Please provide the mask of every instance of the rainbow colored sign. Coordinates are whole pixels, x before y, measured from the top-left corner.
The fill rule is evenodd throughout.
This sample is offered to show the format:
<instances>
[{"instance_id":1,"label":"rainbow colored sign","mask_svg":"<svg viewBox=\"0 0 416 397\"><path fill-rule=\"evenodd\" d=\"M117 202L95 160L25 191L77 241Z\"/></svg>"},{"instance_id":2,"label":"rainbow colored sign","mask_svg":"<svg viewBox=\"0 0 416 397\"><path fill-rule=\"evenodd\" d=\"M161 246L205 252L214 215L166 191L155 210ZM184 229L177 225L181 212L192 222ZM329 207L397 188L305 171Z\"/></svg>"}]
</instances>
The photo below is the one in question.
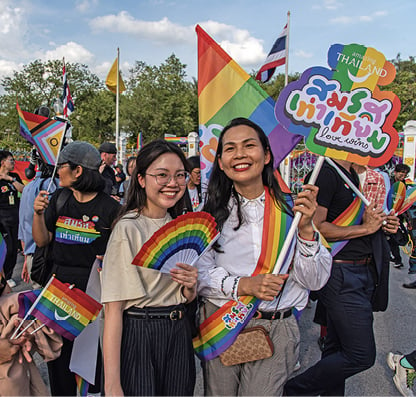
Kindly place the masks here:
<instances>
[{"instance_id":1,"label":"rainbow colored sign","mask_svg":"<svg viewBox=\"0 0 416 397\"><path fill-rule=\"evenodd\" d=\"M308 149L316 154L366 165L378 166L384 164L392 157L399 141L399 136L393 126L401 107L398 97L390 91L381 91L378 86L385 86L394 80L396 73L394 65L386 60L383 54L374 49L357 44L333 44L328 51L328 63L331 69L316 66L306 70L298 81L291 83L282 90L275 107L276 117L290 133L304 135Z\"/></svg>"}]
</instances>

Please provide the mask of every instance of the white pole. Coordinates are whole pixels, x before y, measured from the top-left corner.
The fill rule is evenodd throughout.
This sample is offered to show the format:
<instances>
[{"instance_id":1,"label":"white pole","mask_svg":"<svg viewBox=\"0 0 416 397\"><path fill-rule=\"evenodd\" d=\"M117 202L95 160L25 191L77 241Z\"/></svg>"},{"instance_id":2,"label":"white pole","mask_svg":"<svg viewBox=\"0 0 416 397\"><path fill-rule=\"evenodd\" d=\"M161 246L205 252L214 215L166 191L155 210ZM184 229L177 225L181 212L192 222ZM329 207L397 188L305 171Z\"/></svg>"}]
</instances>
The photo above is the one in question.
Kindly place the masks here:
<instances>
[{"instance_id":1,"label":"white pole","mask_svg":"<svg viewBox=\"0 0 416 397\"><path fill-rule=\"evenodd\" d=\"M120 85L119 76L120 78L119 71L119 48L117 48L117 71L116 98L116 139L117 159L117 163L120 163L120 154L119 135L119 83Z\"/></svg>"},{"instance_id":2,"label":"white pole","mask_svg":"<svg viewBox=\"0 0 416 397\"><path fill-rule=\"evenodd\" d=\"M302 215L300 212L296 212L296 213L285 240L273 271L273 274L279 274L285 258L289 249L296 231L298 225ZM316 163L308 184L315 185L316 180L324 161L324 156L319 156Z\"/></svg>"}]
</instances>

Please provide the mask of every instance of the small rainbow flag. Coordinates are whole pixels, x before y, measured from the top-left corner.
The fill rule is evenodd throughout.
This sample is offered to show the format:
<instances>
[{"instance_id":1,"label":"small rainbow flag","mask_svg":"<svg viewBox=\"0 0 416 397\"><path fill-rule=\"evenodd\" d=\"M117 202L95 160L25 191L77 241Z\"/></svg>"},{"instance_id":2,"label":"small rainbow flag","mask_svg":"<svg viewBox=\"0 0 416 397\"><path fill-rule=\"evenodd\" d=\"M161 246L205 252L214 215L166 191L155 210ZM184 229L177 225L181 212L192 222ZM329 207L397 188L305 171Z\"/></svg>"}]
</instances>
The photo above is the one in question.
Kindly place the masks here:
<instances>
[{"instance_id":1,"label":"small rainbow flag","mask_svg":"<svg viewBox=\"0 0 416 397\"><path fill-rule=\"evenodd\" d=\"M332 223L338 226L345 226L358 225L361 221L365 208L363 201L357 196L353 201ZM326 242L331 250L331 255L334 256L350 241L348 240L339 240L341 241L330 242Z\"/></svg>"},{"instance_id":2,"label":"small rainbow flag","mask_svg":"<svg viewBox=\"0 0 416 397\"><path fill-rule=\"evenodd\" d=\"M393 184L390 189L387 195L387 207L389 211L394 210L394 213L399 213L400 209L401 209L406 197L406 186L403 182L399 181Z\"/></svg>"},{"instance_id":3,"label":"small rainbow flag","mask_svg":"<svg viewBox=\"0 0 416 397\"><path fill-rule=\"evenodd\" d=\"M75 374L75 378L77 386L78 391L80 396L82 397L86 397L88 395L89 383L83 378L77 374Z\"/></svg>"},{"instance_id":4,"label":"small rainbow flag","mask_svg":"<svg viewBox=\"0 0 416 397\"><path fill-rule=\"evenodd\" d=\"M289 133L276 119L274 112L275 101L259 86L257 82L236 63L198 24L195 29L198 37L198 94L199 116L199 132L201 144L201 164L202 180L208 180L218 143L218 138L223 128L233 119L237 117L246 117L260 126L268 137L275 159L275 168L300 141L301 136Z\"/></svg>"},{"instance_id":5,"label":"small rainbow flag","mask_svg":"<svg viewBox=\"0 0 416 397\"><path fill-rule=\"evenodd\" d=\"M53 329L59 334L70 340L74 340L89 323L95 320L102 307L103 306L84 292L76 288L71 288L70 284L64 284L52 276L51 279L42 291L32 307L30 308L31 314L44 324Z\"/></svg>"},{"instance_id":6,"label":"small rainbow flag","mask_svg":"<svg viewBox=\"0 0 416 397\"><path fill-rule=\"evenodd\" d=\"M7 248L6 243L4 239L2 234L0 232L0 272L2 271L4 264L7 252Z\"/></svg>"},{"instance_id":7,"label":"small rainbow flag","mask_svg":"<svg viewBox=\"0 0 416 397\"><path fill-rule=\"evenodd\" d=\"M169 136L165 136L164 139L165 140L169 142L173 143L177 145L186 145L188 142L188 138L186 137L178 137L174 136L174 137Z\"/></svg>"},{"instance_id":8,"label":"small rainbow flag","mask_svg":"<svg viewBox=\"0 0 416 397\"><path fill-rule=\"evenodd\" d=\"M19 104L16 102L16 108L19 114L20 132L22 136L32 144L35 145L40 155L45 163L52 165L56 165L56 160L62 144L67 123L34 114L21 110Z\"/></svg>"},{"instance_id":9,"label":"small rainbow flag","mask_svg":"<svg viewBox=\"0 0 416 397\"><path fill-rule=\"evenodd\" d=\"M195 351L198 356L201 360L210 360L216 357L227 349L234 341L240 332L252 318L261 302L262 301L253 296L241 296L238 302L233 301L229 301L210 316L200 326L198 336L194 338L193 343ZM279 209L270 196L268 189L266 189L265 204L265 214L270 214L264 217L263 225L262 244L261 252L253 275L268 273L272 272L292 221L292 217ZM293 251L293 241L292 248L285 259L286 265L291 257L290 253ZM290 206L291 200L288 196Z\"/></svg>"},{"instance_id":10,"label":"small rainbow flag","mask_svg":"<svg viewBox=\"0 0 416 397\"><path fill-rule=\"evenodd\" d=\"M38 289L40 290L32 290L26 291L19 293L18 298L18 303L19 307L18 314L19 318L24 318L40 294L42 290ZM35 317L31 315L30 315L26 318L29 319L34 319Z\"/></svg>"},{"instance_id":11,"label":"small rainbow flag","mask_svg":"<svg viewBox=\"0 0 416 397\"><path fill-rule=\"evenodd\" d=\"M218 239L219 233L216 229L216 224L215 220L209 213L202 212L190 212L180 216L165 225L155 232L151 238L144 244L133 260L132 264L143 267L168 272L177 262L192 264Z\"/></svg>"},{"instance_id":12,"label":"small rainbow flag","mask_svg":"<svg viewBox=\"0 0 416 397\"><path fill-rule=\"evenodd\" d=\"M414 186L406 191L406 196L404 201L401 207L398 212L398 215L400 215L404 213L406 211L415 203L416 199L416 186Z\"/></svg>"}]
</instances>

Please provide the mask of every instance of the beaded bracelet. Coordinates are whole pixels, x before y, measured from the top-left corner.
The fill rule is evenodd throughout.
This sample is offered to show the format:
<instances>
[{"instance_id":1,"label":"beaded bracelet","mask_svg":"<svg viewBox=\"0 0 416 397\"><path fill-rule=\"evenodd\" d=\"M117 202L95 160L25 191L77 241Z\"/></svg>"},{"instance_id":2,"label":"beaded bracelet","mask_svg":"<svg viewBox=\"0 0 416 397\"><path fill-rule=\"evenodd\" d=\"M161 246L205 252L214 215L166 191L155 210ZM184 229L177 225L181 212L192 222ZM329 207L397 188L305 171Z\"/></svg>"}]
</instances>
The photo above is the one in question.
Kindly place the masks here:
<instances>
[{"instance_id":1,"label":"beaded bracelet","mask_svg":"<svg viewBox=\"0 0 416 397\"><path fill-rule=\"evenodd\" d=\"M234 280L231 293L231 297L236 301L238 300L237 291L237 287L239 279L242 277L238 276L234 278Z\"/></svg>"},{"instance_id":2,"label":"beaded bracelet","mask_svg":"<svg viewBox=\"0 0 416 397\"><path fill-rule=\"evenodd\" d=\"M222 280L221 281L221 291L224 295L225 297L226 295L226 294L224 290L224 286L225 280L230 276L224 276Z\"/></svg>"}]
</instances>

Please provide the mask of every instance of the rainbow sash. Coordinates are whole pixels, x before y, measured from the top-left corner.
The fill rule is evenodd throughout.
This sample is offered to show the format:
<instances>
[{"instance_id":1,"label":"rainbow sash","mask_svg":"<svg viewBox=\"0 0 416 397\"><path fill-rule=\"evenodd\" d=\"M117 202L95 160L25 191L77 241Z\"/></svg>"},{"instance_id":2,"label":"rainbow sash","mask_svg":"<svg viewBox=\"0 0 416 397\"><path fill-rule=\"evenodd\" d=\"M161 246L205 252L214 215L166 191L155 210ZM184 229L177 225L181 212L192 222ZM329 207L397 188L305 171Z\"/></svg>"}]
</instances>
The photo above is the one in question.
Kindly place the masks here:
<instances>
[{"instance_id":1,"label":"rainbow sash","mask_svg":"<svg viewBox=\"0 0 416 397\"><path fill-rule=\"evenodd\" d=\"M338 226L348 226L357 225L361 222L364 212L365 206L362 200L357 196L349 206L335 219L332 223ZM326 242L325 246L329 247L331 251L331 255L334 257L337 253L341 251L350 240L341 240L339 241L330 242L324 241Z\"/></svg>"},{"instance_id":2,"label":"rainbow sash","mask_svg":"<svg viewBox=\"0 0 416 397\"><path fill-rule=\"evenodd\" d=\"M262 301L254 296L240 296L238 302L231 300L221 307L202 323L199 328L199 335L193 339L193 343L196 354L202 360L210 360L216 357L227 349L234 341L240 332L247 324L253 316ZM267 188L265 188L265 205L262 238L262 245L260 255L253 276L261 274L271 273L273 270L293 219L291 216L280 210L271 197ZM285 265L291 258L290 251L290 249L285 259ZM289 205L293 205L290 199Z\"/></svg>"}]
</instances>

